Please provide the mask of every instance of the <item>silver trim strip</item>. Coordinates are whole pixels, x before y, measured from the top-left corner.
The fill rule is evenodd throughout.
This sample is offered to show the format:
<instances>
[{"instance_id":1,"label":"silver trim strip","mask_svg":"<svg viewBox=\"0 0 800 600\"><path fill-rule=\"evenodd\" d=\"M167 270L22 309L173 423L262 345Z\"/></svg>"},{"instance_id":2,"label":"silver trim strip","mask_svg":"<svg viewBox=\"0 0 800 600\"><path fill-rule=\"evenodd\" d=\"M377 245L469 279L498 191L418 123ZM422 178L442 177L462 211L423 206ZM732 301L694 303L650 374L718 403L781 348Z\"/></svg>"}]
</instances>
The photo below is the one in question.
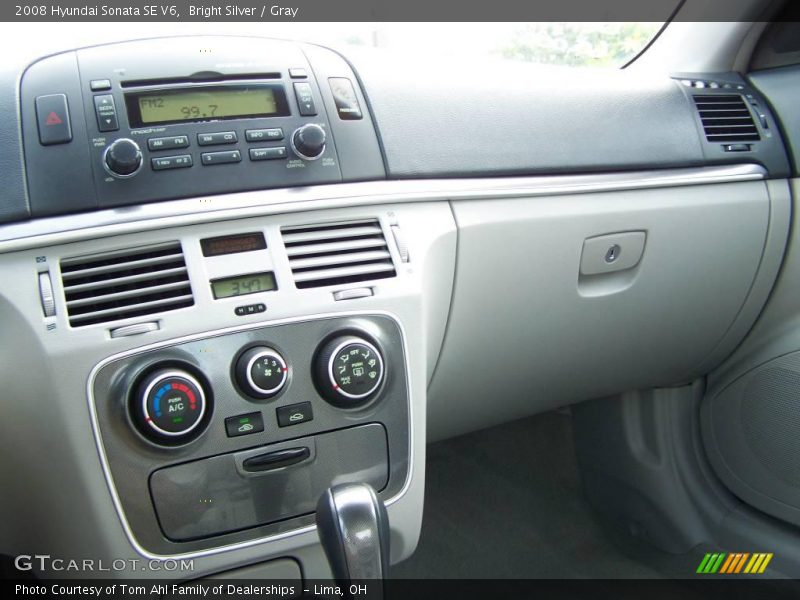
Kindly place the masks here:
<instances>
[{"instance_id":1,"label":"silver trim strip","mask_svg":"<svg viewBox=\"0 0 800 600\"><path fill-rule=\"evenodd\" d=\"M398 180L350 183L256 191L162 202L8 224L0 227L0 253L147 230L272 214L354 206L427 201L528 197L682 186L766 179L767 171L757 164L739 165L657 170L602 174L467 179Z\"/></svg>"},{"instance_id":2,"label":"silver trim strip","mask_svg":"<svg viewBox=\"0 0 800 600\"><path fill-rule=\"evenodd\" d=\"M315 531L317 525L309 525L297 529L247 541L184 554L166 555L153 554L139 545L128 523L112 477L99 426L93 393L93 385L98 372L106 365L116 360L157 349L181 343L270 326L332 318L367 316L381 316L388 317L397 324L401 335L408 393L408 472L402 488L396 495L385 501L385 506L390 506L400 500L408 490L414 475L414 397L408 365L409 352L406 331L399 317L388 311L372 310L368 311L347 311L318 314L265 321L239 326L224 328L163 341L122 352L106 358L97 364L91 371L87 380L87 396L92 427L100 461L113 503L128 541L136 552L145 558L153 560L199 558L288 538Z\"/></svg>"}]
</instances>

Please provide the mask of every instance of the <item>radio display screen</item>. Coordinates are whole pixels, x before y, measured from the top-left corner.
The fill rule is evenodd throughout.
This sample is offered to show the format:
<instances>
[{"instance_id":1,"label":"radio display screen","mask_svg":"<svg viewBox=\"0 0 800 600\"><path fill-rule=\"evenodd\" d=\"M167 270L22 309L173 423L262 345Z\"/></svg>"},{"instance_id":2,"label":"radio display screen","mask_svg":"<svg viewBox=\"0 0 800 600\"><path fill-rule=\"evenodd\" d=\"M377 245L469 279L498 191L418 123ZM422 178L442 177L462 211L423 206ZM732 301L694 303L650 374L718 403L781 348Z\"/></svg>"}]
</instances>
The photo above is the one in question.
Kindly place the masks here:
<instances>
[{"instance_id":1,"label":"radio display screen","mask_svg":"<svg viewBox=\"0 0 800 600\"><path fill-rule=\"evenodd\" d=\"M277 285L273 272L263 272L265 273L250 274L232 277L211 281L212 292L215 299L232 297L250 294L277 290Z\"/></svg>"},{"instance_id":2,"label":"radio display screen","mask_svg":"<svg viewBox=\"0 0 800 600\"><path fill-rule=\"evenodd\" d=\"M191 88L175 88L126 94L126 101L131 127L137 127L184 122L207 121L229 119L286 116L290 114L285 93L281 85L261 84L260 85L226 86L199 86Z\"/></svg>"}]
</instances>

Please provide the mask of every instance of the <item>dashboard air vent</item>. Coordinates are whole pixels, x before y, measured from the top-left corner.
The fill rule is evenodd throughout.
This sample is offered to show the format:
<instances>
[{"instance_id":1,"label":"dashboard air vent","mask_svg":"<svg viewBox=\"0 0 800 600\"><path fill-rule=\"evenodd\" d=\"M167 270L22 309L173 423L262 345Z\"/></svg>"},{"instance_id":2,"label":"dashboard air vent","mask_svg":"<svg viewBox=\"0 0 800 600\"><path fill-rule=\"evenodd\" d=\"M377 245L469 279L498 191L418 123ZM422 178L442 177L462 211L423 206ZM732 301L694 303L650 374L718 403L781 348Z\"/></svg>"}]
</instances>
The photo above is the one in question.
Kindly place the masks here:
<instances>
[{"instance_id":1,"label":"dashboard air vent","mask_svg":"<svg viewBox=\"0 0 800 600\"><path fill-rule=\"evenodd\" d=\"M70 326L77 327L163 312L191 306L194 302L185 262L180 242L167 243L66 259L60 262L62 280Z\"/></svg>"},{"instance_id":2,"label":"dashboard air vent","mask_svg":"<svg viewBox=\"0 0 800 600\"><path fill-rule=\"evenodd\" d=\"M302 289L393 277L395 269L380 223L376 218L343 222L285 227L281 230L296 286Z\"/></svg>"},{"instance_id":3,"label":"dashboard air vent","mask_svg":"<svg viewBox=\"0 0 800 600\"><path fill-rule=\"evenodd\" d=\"M752 117L741 95L731 94L710 94L708 95L694 95L694 101L697 107L707 140L711 142L734 142L757 141L761 139Z\"/></svg>"}]
</instances>

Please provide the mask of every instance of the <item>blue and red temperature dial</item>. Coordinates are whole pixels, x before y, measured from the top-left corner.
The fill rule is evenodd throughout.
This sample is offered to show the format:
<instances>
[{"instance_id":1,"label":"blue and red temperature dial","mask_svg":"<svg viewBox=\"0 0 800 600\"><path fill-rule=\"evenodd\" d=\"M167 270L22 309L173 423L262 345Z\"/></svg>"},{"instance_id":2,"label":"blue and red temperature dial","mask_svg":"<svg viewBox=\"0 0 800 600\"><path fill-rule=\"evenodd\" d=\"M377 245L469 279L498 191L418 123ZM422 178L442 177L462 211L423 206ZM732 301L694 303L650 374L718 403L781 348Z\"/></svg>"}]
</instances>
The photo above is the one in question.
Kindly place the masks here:
<instances>
[{"instance_id":1,"label":"blue and red temperature dial","mask_svg":"<svg viewBox=\"0 0 800 600\"><path fill-rule=\"evenodd\" d=\"M197 433L197 429L204 421L207 409L207 400L203 387L196 378L183 370L175 369L164 369L155 372L145 378L138 388L139 392L133 406L135 416L141 430L145 435L158 441L180 442Z\"/></svg>"}]
</instances>

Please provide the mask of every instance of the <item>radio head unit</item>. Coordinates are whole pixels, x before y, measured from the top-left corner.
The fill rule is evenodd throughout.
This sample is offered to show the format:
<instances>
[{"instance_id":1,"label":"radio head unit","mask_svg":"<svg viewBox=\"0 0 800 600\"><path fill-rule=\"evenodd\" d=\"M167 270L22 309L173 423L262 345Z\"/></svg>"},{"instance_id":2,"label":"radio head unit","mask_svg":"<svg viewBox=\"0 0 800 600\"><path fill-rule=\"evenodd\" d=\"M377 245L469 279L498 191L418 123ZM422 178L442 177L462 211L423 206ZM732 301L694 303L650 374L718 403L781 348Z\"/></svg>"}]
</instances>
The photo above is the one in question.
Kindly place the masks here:
<instances>
[{"instance_id":1,"label":"radio head unit","mask_svg":"<svg viewBox=\"0 0 800 600\"><path fill-rule=\"evenodd\" d=\"M189 37L138 41L84 49L47 58L31 66L24 75L21 89L24 139L32 217L143 203L159 200L282 187L314 185L385 177L373 123L354 74L340 56L321 48L259 38ZM357 110L340 111L342 80L349 82L348 100Z\"/></svg>"}]
</instances>

